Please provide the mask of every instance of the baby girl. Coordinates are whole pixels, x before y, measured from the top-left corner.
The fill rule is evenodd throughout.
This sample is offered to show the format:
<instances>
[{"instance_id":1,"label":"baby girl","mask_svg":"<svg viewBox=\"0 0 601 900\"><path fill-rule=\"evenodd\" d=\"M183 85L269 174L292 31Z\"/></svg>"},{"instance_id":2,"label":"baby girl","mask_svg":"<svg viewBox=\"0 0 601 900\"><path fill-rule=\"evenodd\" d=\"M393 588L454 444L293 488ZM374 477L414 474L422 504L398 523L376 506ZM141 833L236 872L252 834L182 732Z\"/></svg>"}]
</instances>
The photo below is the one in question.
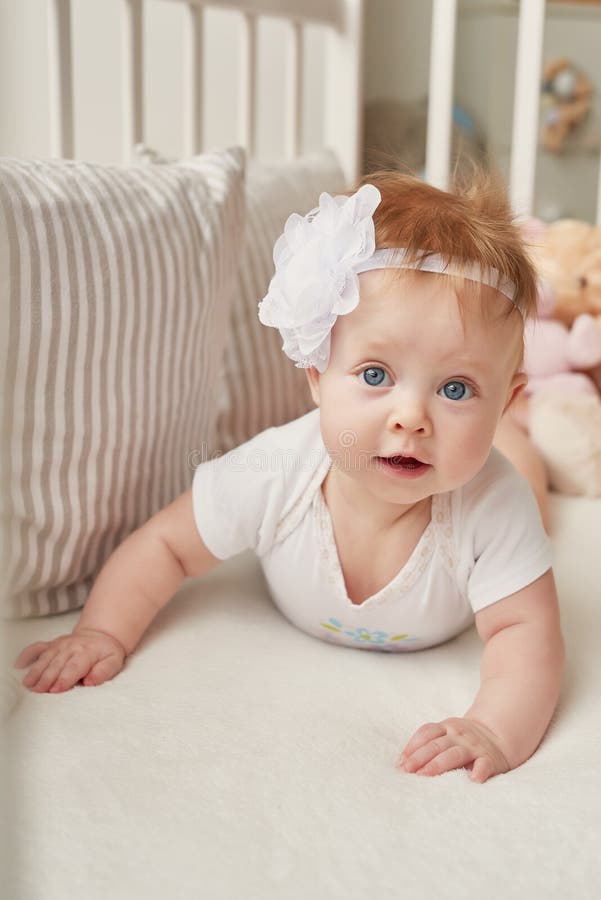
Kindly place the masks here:
<instances>
[{"instance_id":1,"label":"baby girl","mask_svg":"<svg viewBox=\"0 0 601 900\"><path fill-rule=\"evenodd\" d=\"M97 686L118 673L158 611L169 602L184 577L201 575L223 560L251 547L258 555L275 604L294 625L333 644L390 652L414 651L444 643L474 624L484 644L479 692L465 715L422 725L407 743L398 763L404 771L432 776L464 766L476 783L519 766L533 754L545 733L558 700L564 664L564 646L548 541L530 485L493 443L498 424L527 382L521 370L524 322L536 307L536 278L503 192L480 177L468 193L447 193L399 173L375 173L350 196L321 195L319 207L306 216L292 215L274 249L275 274L258 313L263 324L280 329L284 351L306 373L316 409L284 426L268 429L229 453L197 466L191 488L128 537L103 566L73 633L25 647L14 665L30 668L22 683L36 692L61 692L78 683Z\"/></svg>"}]
</instances>

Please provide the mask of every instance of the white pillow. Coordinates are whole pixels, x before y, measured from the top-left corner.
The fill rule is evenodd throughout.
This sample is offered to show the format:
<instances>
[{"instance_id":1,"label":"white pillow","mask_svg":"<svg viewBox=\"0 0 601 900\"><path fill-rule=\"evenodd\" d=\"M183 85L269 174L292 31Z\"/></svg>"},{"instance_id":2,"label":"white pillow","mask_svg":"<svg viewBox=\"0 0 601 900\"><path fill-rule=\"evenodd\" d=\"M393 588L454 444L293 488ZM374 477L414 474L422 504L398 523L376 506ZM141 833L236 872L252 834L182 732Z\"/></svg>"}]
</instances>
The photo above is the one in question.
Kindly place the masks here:
<instances>
[{"instance_id":1,"label":"white pillow","mask_svg":"<svg viewBox=\"0 0 601 900\"><path fill-rule=\"evenodd\" d=\"M259 322L257 306L267 291L274 269L272 250L289 215L295 212L304 214L318 205L319 195L324 191L335 194L346 190L344 175L333 152L326 150L288 162L271 164L249 161L246 185L246 235L232 305L231 319L220 378L220 394L216 442L205 457L198 456L197 462L240 445L264 429L286 423L302 415L314 407L305 375L282 351L282 339L278 330L264 326ZM165 163L168 159L146 145L137 145L135 151L140 162L155 164Z\"/></svg>"},{"instance_id":2,"label":"white pillow","mask_svg":"<svg viewBox=\"0 0 601 900\"><path fill-rule=\"evenodd\" d=\"M1 520L3 524L2 607L5 617L32 617L81 607L102 564L125 537L191 485L195 449L214 444L217 380L222 358L229 305L244 234L244 150L235 148L198 157L189 163L156 167L108 167L73 161L0 159L0 339L5 338L4 403L0 452Z\"/></svg>"}]
</instances>

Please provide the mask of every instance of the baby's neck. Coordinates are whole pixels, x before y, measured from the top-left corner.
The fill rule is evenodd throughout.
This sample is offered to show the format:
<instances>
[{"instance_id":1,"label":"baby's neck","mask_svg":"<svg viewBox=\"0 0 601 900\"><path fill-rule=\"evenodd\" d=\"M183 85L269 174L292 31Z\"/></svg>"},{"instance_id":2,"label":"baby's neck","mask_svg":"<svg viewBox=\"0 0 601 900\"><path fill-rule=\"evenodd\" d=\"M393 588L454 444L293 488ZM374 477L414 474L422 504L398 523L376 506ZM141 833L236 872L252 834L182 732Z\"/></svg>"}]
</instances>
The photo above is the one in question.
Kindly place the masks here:
<instances>
[{"instance_id":1,"label":"baby's neck","mask_svg":"<svg viewBox=\"0 0 601 900\"><path fill-rule=\"evenodd\" d=\"M335 511L350 528L355 521L362 530L368 529L370 535L388 532L396 526L408 523L409 519L422 516L429 519L431 508L431 496L410 504L394 504L375 497L355 481L336 468L331 466L321 487L324 499L330 511Z\"/></svg>"}]
</instances>

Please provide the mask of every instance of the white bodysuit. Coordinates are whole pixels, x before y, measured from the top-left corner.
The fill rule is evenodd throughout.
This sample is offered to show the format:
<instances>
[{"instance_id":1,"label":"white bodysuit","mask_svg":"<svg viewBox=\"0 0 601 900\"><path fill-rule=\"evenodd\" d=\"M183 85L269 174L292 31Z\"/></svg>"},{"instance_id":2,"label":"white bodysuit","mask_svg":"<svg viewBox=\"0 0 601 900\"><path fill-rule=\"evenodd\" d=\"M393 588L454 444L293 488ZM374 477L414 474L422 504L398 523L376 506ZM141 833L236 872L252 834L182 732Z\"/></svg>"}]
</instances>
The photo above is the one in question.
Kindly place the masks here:
<instances>
[{"instance_id":1,"label":"white bodysuit","mask_svg":"<svg viewBox=\"0 0 601 900\"><path fill-rule=\"evenodd\" d=\"M193 505L196 524L202 540L212 554L222 560L250 548L258 555L275 604L291 622L309 634L337 644L388 651L420 650L448 640L474 624L474 613L524 587L548 570L552 563L550 543L542 525L538 507L527 482L494 447L481 471L464 487L432 496L431 520L407 562L389 584L360 604L353 604L347 594L336 547L330 515L320 488L332 463L322 442L318 408L284 426L270 428L224 456L198 465L193 479Z\"/></svg>"}]
</instances>

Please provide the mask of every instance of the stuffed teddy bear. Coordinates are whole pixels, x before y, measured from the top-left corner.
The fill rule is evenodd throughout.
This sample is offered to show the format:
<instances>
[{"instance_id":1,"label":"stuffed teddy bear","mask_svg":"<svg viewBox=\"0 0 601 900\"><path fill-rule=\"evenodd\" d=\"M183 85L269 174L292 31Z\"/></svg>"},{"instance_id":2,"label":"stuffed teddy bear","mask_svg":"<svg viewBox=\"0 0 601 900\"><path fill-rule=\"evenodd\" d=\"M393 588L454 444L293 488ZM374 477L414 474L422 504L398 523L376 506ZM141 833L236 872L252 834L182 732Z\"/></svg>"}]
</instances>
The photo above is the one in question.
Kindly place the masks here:
<instances>
[{"instance_id":1,"label":"stuffed teddy bear","mask_svg":"<svg viewBox=\"0 0 601 900\"><path fill-rule=\"evenodd\" d=\"M547 226L535 220L529 220L526 235L530 240L534 260L541 276L553 290L554 298L553 317L570 326L578 315L585 313L595 316L601 315L601 227L571 219L561 219Z\"/></svg>"},{"instance_id":2,"label":"stuffed teddy bear","mask_svg":"<svg viewBox=\"0 0 601 900\"><path fill-rule=\"evenodd\" d=\"M577 316L585 313L594 317L601 331L601 227L571 219L559 220L547 226L539 220L531 219L526 222L524 227L526 238L530 243L534 260L547 291L552 295L552 307L546 313L571 328ZM601 365L589 366L586 373L596 384L601 394Z\"/></svg>"},{"instance_id":3,"label":"stuffed teddy bear","mask_svg":"<svg viewBox=\"0 0 601 900\"><path fill-rule=\"evenodd\" d=\"M495 445L527 479L537 500L545 528L551 532L548 492L549 488L560 493L595 496L601 495L601 398L593 380L582 371L601 362L601 333L594 318L587 314L578 315L571 329L561 322L550 318L556 299L550 284L541 281L538 306L539 318L526 324L524 339L524 369L529 377L528 385L499 423L495 437Z\"/></svg>"},{"instance_id":4,"label":"stuffed teddy bear","mask_svg":"<svg viewBox=\"0 0 601 900\"><path fill-rule=\"evenodd\" d=\"M539 318L526 326L524 367L529 379L521 406L521 424L545 464L550 487L558 492L601 496L601 324L601 229L573 220L563 220L547 226L536 220L530 220L525 229L541 279L539 299Z\"/></svg>"}]
</instances>

